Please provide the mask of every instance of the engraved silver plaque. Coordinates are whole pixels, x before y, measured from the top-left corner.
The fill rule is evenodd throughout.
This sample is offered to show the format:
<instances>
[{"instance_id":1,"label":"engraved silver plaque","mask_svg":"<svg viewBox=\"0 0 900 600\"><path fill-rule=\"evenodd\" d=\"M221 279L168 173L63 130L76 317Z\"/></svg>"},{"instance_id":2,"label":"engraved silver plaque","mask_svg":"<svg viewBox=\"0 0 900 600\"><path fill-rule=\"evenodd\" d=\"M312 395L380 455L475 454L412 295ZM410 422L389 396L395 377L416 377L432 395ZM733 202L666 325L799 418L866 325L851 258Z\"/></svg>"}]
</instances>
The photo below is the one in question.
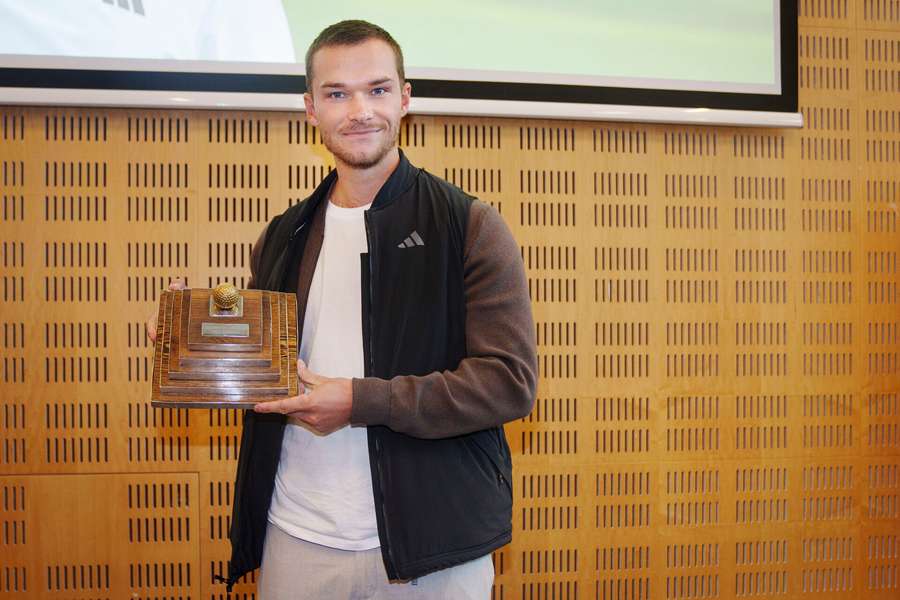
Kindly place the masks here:
<instances>
[{"instance_id":1,"label":"engraved silver plaque","mask_svg":"<svg viewBox=\"0 0 900 600\"><path fill-rule=\"evenodd\" d=\"M249 337L250 325L245 323L239 324L217 323L209 322L201 322L201 335L205 337L233 337L242 338Z\"/></svg>"}]
</instances>

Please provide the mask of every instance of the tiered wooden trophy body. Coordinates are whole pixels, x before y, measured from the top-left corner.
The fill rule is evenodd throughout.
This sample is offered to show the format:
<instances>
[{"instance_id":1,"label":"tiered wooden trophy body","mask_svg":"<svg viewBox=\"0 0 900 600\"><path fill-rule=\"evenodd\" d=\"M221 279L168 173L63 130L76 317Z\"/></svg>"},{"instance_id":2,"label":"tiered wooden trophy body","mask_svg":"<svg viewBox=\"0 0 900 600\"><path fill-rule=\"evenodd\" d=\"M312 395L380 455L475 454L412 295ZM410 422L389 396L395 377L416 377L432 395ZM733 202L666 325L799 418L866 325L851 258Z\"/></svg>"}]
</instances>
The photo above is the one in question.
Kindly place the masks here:
<instances>
[{"instance_id":1,"label":"tiered wooden trophy body","mask_svg":"<svg viewBox=\"0 0 900 600\"><path fill-rule=\"evenodd\" d=\"M298 380L296 371L297 349L296 298L294 294L258 290L237 290L228 283L214 289L191 289L162 292L158 314L151 401L153 406L187 408L252 408L256 403L298 395Z\"/></svg>"}]
</instances>

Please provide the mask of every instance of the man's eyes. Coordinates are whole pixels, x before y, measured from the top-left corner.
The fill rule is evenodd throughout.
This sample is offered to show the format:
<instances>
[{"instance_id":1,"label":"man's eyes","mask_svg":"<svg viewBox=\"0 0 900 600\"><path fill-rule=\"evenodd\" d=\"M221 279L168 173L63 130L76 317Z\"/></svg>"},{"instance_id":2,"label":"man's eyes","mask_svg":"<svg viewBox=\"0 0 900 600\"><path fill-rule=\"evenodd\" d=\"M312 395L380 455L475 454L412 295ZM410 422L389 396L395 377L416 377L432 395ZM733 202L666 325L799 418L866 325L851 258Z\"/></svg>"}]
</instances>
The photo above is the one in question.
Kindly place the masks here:
<instances>
[{"instance_id":1,"label":"man's eyes","mask_svg":"<svg viewBox=\"0 0 900 600\"><path fill-rule=\"evenodd\" d=\"M347 92L335 90L327 93L327 97L331 99L344 99L348 97ZM370 94L374 96L381 96L390 92L389 88L385 87L376 87L371 90Z\"/></svg>"}]
</instances>

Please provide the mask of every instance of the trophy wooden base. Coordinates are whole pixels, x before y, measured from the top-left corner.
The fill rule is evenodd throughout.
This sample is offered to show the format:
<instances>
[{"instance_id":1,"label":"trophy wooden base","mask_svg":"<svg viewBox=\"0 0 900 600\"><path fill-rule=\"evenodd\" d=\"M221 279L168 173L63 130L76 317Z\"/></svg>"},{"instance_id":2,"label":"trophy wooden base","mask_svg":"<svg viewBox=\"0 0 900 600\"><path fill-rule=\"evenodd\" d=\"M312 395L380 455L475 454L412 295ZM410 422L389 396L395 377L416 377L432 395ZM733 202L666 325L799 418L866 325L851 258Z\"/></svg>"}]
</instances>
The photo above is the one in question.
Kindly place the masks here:
<instances>
[{"instance_id":1,"label":"trophy wooden base","mask_svg":"<svg viewBox=\"0 0 900 600\"><path fill-rule=\"evenodd\" d=\"M296 295L287 293L256 290L241 291L239 300L232 309L220 309L212 302L213 290L203 289L164 291L160 299L154 358L151 404L157 407L188 408L252 408L256 403L297 395L299 386L296 372L297 340Z\"/></svg>"}]
</instances>

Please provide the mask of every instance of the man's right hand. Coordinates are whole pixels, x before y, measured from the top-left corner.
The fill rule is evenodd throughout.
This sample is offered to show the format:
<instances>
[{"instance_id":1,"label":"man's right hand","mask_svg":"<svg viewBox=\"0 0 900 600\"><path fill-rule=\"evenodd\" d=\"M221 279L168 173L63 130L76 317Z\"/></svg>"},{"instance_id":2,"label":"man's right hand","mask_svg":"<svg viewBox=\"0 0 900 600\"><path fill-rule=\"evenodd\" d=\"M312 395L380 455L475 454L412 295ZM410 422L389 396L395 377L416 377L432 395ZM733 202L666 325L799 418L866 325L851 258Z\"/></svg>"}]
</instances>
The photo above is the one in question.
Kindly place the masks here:
<instances>
[{"instance_id":1,"label":"man's right hand","mask_svg":"<svg viewBox=\"0 0 900 600\"><path fill-rule=\"evenodd\" d=\"M146 322L146 328L147 334L151 342L155 342L156 338L157 320L157 312L154 312ZM184 281L180 279L176 279L169 284L168 289L172 291L182 290L185 289Z\"/></svg>"}]
</instances>

